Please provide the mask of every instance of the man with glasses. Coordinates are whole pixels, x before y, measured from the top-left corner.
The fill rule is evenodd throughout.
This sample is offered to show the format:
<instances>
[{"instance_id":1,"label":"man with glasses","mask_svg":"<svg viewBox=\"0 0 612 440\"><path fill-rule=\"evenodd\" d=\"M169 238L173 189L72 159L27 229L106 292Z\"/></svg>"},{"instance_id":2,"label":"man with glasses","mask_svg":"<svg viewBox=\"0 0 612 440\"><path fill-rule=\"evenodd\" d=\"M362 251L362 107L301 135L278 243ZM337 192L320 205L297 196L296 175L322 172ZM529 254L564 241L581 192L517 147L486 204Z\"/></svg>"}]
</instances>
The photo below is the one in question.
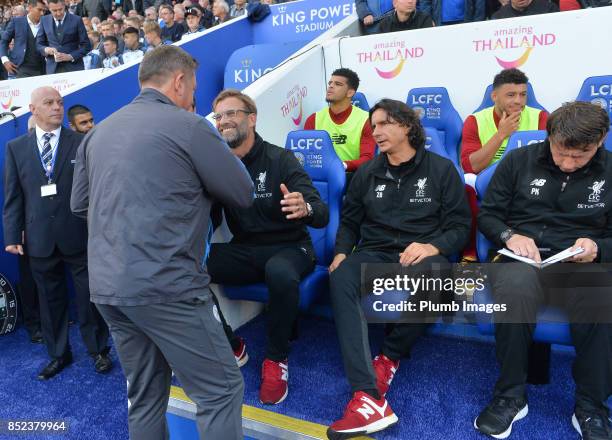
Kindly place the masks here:
<instances>
[{"instance_id":1,"label":"man with glasses","mask_svg":"<svg viewBox=\"0 0 612 440\"><path fill-rule=\"evenodd\" d=\"M328 224L328 208L321 200L309 177L291 152L264 141L256 132L257 109L253 100L239 91L229 89L220 93L213 102L214 116L217 128L235 155L242 160L255 185L255 201L250 208L239 208L223 205L226 220L233 237L230 243L218 243L211 246L207 269L213 283L239 285L266 282L269 291L268 326L268 341L262 369L262 382L259 396L261 403L276 404L284 400L287 395L289 341L298 310L300 281L314 269L315 256L307 226L322 228ZM239 365L243 365L248 359L243 341L235 336L226 324L225 329Z\"/></svg>"}]
</instances>

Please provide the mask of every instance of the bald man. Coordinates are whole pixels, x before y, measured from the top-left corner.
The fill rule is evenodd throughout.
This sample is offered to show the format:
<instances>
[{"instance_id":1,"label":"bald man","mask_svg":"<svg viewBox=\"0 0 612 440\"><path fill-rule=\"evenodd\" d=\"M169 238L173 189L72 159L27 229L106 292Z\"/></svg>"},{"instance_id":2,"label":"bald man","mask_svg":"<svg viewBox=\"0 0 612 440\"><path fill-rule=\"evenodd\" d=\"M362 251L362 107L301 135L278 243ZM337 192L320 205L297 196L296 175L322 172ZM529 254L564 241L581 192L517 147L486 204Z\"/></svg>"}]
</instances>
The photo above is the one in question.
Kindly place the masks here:
<instances>
[{"instance_id":1,"label":"bald man","mask_svg":"<svg viewBox=\"0 0 612 440\"><path fill-rule=\"evenodd\" d=\"M63 99L53 87L42 87L34 90L31 97L30 110L37 124L32 131L9 142L6 147L3 221L6 252L18 255L26 255L29 259L39 298L41 327L44 339L51 361L40 371L38 378L42 380L50 379L61 371L72 362L72 355L68 341L68 295L65 275L67 266L71 271L75 289L78 318L82 338L89 353L94 359L94 367L97 373L107 373L112 367L107 345L109 329L90 300L86 252L87 242L87 228L86 221L73 215L70 209L70 200L76 151L83 136L61 125L64 115Z\"/></svg>"}]
</instances>

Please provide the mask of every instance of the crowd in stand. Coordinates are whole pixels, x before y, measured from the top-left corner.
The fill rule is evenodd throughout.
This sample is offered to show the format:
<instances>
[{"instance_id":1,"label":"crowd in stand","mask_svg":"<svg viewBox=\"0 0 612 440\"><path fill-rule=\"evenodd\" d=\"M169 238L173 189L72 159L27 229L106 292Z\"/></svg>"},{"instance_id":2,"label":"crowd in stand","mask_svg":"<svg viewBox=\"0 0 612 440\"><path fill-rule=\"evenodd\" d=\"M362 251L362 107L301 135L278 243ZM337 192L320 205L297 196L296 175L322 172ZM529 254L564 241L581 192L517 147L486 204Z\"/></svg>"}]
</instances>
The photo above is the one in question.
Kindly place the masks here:
<instances>
[{"instance_id":1,"label":"crowd in stand","mask_svg":"<svg viewBox=\"0 0 612 440\"><path fill-rule=\"evenodd\" d=\"M2 39L0 46L2 65L0 79L23 78L47 73L100 68L113 68L128 62L141 59L145 52L161 45L171 44L191 35L246 14L248 3L276 4L288 0L186 0L182 1L170 0L121 0L112 2L108 0L19 0L0 6L0 31ZM70 49L71 59L55 60L58 65L49 70L48 59L54 54L45 52L45 59L41 52L46 46L55 47L46 35L42 44L38 34L53 33L61 26L64 13L80 17L80 22L73 25L77 27L79 37L73 41ZM46 15L53 15L51 4L64 7L54 22L56 26L45 27L41 19ZM28 48L29 34L26 25L34 32L29 53L21 48ZM26 69L19 69L25 61Z\"/></svg>"}]
</instances>

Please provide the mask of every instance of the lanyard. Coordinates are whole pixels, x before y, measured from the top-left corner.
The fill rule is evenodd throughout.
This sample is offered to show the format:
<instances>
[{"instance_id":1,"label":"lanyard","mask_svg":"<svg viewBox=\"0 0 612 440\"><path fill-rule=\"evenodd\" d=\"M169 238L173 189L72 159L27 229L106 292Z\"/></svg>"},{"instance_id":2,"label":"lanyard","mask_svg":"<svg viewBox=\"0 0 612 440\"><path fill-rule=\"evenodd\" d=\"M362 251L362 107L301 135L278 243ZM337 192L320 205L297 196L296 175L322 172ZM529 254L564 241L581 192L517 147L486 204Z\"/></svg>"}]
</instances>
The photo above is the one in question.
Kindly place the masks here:
<instances>
[{"instance_id":1,"label":"lanyard","mask_svg":"<svg viewBox=\"0 0 612 440\"><path fill-rule=\"evenodd\" d=\"M55 147L52 147L52 157L50 165L46 167L42 156L41 149L39 149L39 156L44 172L48 179L48 184L52 184L52 177L55 164L56 157L59 147L59 136L55 144ZM44 142L43 147L44 149Z\"/></svg>"}]
</instances>

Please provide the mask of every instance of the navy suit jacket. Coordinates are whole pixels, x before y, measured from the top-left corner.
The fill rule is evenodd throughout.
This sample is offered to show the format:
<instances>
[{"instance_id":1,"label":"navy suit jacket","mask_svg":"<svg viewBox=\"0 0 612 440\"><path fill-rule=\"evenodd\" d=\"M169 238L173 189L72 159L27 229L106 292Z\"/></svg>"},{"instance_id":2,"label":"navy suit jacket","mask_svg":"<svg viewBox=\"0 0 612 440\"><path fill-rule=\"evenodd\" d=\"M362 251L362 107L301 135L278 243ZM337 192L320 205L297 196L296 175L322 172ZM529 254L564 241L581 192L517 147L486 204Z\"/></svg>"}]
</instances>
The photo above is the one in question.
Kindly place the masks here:
<instances>
[{"instance_id":1,"label":"navy suit jacket","mask_svg":"<svg viewBox=\"0 0 612 440\"><path fill-rule=\"evenodd\" d=\"M62 39L58 39L55 32L55 22L51 14L41 17L42 26L37 37L37 49L46 60L46 73L49 74L55 73L57 66L53 56L46 56L43 50L47 47L52 47L63 53L70 54L74 59L72 70L84 70L82 59L91 49L91 44L81 17L71 14L67 12L64 19Z\"/></svg>"},{"instance_id":2,"label":"navy suit jacket","mask_svg":"<svg viewBox=\"0 0 612 440\"><path fill-rule=\"evenodd\" d=\"M17 17L13 17L8 24L5 30L2 34L2 38L0 42L0 57L7 56L11 62L19 66L23 63L27 46L28 33L31 32L26 16L21 16ZM9 53L9 42L14 39L14 49ZM39 33L42 31L39 28Z\"/></svg>"},{"instance_id":3,"label":"navy suit jacket","mask_svg":"<svg viewBox=\"0 0 612 440\"><path fill-rule=\"evenodd\" d=\"M44 258L52 254L56 246L63 255L72 255L87 251L87 228L86 221L72 214L70 207L75 156L83 135L62 127L53 174L53 181L57 186L57 195L41 198L41 187L48 182L40 160L35 131L21 136L7 143L5 155L4 178L4 198L3 220L5 245L22 244L22 231L25 231L25 240L29 256Z\"/></svg>"}]
</instances>

